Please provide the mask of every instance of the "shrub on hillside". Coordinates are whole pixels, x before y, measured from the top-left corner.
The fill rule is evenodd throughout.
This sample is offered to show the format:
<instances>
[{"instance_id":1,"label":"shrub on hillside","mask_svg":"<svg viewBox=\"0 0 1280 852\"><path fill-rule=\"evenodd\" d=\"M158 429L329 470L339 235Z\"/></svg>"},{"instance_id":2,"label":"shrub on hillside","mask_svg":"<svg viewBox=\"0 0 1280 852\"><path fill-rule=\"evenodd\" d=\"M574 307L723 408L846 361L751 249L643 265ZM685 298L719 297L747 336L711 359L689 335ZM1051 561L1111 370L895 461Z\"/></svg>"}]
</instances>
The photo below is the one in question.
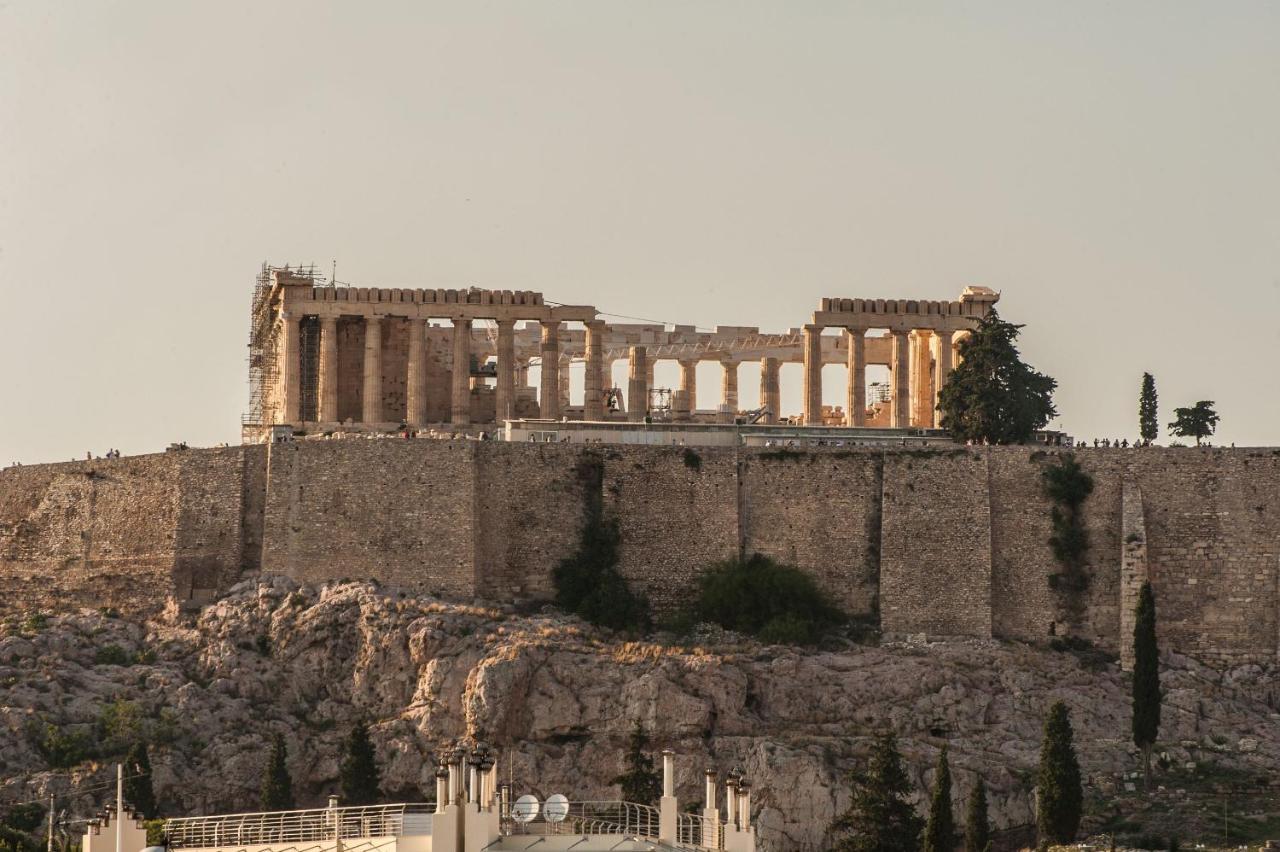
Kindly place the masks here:
<instances>
[{"instance_id":1,"label":"shrub on hillside","mask_svg":"<svg viewBox=\"0 0 1280 852\"><path fill-rule=\"evenodd\" d=\"M765 556L755 554L745 560L729 560L718 563L700 577L698 594L684 620L713 622L727 629L754 636L765 642L784 644L814 644L832 628L844 620L844 616L826 597L810 577L794 567L779 564Z\"/></svg>"}]
</instances>

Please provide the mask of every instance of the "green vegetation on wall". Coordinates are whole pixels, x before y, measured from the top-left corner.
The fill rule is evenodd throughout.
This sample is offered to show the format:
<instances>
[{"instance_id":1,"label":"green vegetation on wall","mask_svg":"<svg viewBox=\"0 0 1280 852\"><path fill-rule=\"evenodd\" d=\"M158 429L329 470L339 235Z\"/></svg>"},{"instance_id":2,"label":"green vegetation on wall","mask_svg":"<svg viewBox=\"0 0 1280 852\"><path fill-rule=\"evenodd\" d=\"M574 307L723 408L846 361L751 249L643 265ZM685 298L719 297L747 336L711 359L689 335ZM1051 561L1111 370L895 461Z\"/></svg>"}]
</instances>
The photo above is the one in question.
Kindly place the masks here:
<instances>
[{"instance_id":1,"label":"green vegetation on wall","mask_svg":"<svg viewBox=\"0 0 1280 852\"><path fill-rule=\"evenodd\" d=\"M1073 454L1066 454L1042 470L1042 484L1046 495L1052 503L1051 513L1052 531L1048 542L1061 571L1049 577L1050 586L1058 592L1068 616L1077 618L1084 606L1083 595L1089 584L1086 562L1089 544L1088 535L1083 523L1081 507L1094 488L1094 480L1081 466Z\"/></svg>"},{"instance_id":2,"label":"green vegetation on wall","mask_svg":"<svg viewBox=\"0 0 1280 852\"><path fill-rule=\"evenodd\" d=\"M559 563L552 572L557 605L599 626L644 633L652 625L647 597L632 591L617 569L620 537L616 521L603 515L603 463L598 457L588 456L578 466L577 474L584 490L585 516L580 544L576 552Z\"/></svg>"}]
</instances>

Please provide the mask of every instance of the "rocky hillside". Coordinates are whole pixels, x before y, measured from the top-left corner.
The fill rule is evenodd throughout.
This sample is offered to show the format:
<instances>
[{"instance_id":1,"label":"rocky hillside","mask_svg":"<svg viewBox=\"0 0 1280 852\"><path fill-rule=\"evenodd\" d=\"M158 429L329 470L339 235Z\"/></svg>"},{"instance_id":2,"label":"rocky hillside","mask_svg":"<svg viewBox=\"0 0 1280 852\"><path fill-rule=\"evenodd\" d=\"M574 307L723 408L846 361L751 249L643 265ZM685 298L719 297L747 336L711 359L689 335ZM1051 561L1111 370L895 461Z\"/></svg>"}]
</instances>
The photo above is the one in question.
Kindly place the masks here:
<instances>
[{"instance_id":1,"label":"rocky hillside","mask_svg":"<svg viewBox=\"0 0 1280 852\"><path fill-rule=\"evenodd\" d=\"M918 786L925 790L940 744L950 742L959 813L975 777L987 779L996 826L1013 828L1031 822L1031 790L1043 711L1058 698L1070 706L1097 825L1115 815L1137 762L1128 741L1127 681L1115 666L1063 653L992 641L802 652L716 635L699 647L620 642L559 614L524 615L389 593L363 583L311 589L280 579L243 584L200 614L141 624L99 613L9 623L0 643L0 801L36 798L109 779L108 755L141 731L151 740L156 791L169 815L254 808L269 735L280 731L289 743L295 788L305 803L318 803L335 788L341 740L356 717L370 719L389 797L418 801L433 795L433 754L462 737L481 736L502 751L502 776L512 773L517 792L564 793L575 799L613 798L626 737L638 717L653 733L655 746L676 749L680 798L697 799L702 768L741 766L754 783L760 835L765 850L823 849L825 827L847 803L846 776L881 728L897 730ZM1167 661L1161 785L1170 801L1194 796L1224 778L1247 784L1265 783L1280 765L1280 671L1252 666L1222 672L1174 656ZM80 794L72 809L86 815L101 801Z\"/></svg>"}]
</instances>

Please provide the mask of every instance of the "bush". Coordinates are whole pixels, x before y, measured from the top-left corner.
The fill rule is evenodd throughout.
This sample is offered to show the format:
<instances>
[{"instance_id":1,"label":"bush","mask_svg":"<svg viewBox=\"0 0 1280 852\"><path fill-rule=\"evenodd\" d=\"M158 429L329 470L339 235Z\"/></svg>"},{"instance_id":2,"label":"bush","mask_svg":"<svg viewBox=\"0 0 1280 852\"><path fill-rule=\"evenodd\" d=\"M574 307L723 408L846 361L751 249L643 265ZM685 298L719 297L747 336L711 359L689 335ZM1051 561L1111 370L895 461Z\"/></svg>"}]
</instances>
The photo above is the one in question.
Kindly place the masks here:
<instances>
[{"instance_id":1,"label":"bush","mask_svg":"<svg viewBox=\"0 0 1280 852\"><path fill-rule=\"evenodd\" d=\"M728 560L715 565L699 579L699 590L687 620L715 622L725 628L757 637L763 641L790 644L814 644L830 629L843 620L843 614L832 605L810 577L793 567L778 564L764 555L756 554L745 560Z\"/></svg>"},{"instance_id":2,"label":"bush","mask_svg":"<svg viewBox=\"0 0 1280 852\"><path fill-rule=\"evenodd\" d=\"M135 743L145 738L143 711L137 703L120 698L100 708L96 726L102 756L112 756L124 753Z\"/></svg>"},{"instance_id":3,"label":"bush","mask_svg":"<svg viewBox=\"0 0 1280 852\"><path fill-rule=\"evenodd\" d=\"M95 655L95 665L112 665L121 666L130 665L132 661L128 653L126 652L118 645L110 644L102 647L98 649Z\"/></svg>"},{"instance_id":4,"label":"bush","mask_svg":"<svg viewBox=\"0 0 1280 852\"><path fill-rule=\"evenodd\" d=\"M74 767L90 757L92 743L89 736L83 732L60 728L48 722L35 724L32 732L35 747L52 769L68 769Z\"/></svg>"}]
</instances>

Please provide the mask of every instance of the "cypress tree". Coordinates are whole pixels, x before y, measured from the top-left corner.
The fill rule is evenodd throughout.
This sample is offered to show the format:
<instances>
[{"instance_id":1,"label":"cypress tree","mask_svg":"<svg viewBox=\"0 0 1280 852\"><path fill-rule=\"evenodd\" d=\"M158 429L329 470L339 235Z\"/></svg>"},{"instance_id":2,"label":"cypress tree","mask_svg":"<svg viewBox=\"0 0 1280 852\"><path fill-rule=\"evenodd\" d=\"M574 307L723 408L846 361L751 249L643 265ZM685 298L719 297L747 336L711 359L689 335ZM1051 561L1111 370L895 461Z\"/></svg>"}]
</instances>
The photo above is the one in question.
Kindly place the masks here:
<instances>
[{"instance_id":1,"label":"cypress tree","mask_svg":"<svg viewBox=\"0 0 1280 852\"><path fill-rule=\"evenodd\" d=\"M832 827L838 838L833 848L836 852L919 852L922 821L906 798L911 794L909 782L893 733L888 733L878 738L865 771L854 773L851 778L853 797L849 809L835 821Z\"/></svg>"},{"instance_id":2,"label":"cypress tree","mask_svg":"<svg viewBox=\"0 0 1280 852\"><path fill-rule=\"evenodd\" d=\"M264 771L260 795L261 810L268 811L289 810L295 807L290 774L287 767L287 749L283 736L276 733L273 738L272 745Z\"/></svg>"},{"instance_id":3,"label":"cypress tree","mask_svg":"<svg viewBox=\"0 0 1280 852\"><path fill-rule=\"evenodd\" d=\"M1144 371L1141 386L1139 408L1139 429L1141 439L1145 441L1155 441L1158 436L1158 428L1157 396L1153 375Z\"/></svg>"},{"instance_id":4,"label":"cypress tree","mask_svg":"<svg viewBox=\"0 0 1280 852\"><path fill-rule=\"evenodd\" d=\"M1037 783L1037 826L1041 843L1065 844L1074 841L1081 820L1083 795L1080 769L1073 745L1073 732L1067 707L1059 700L1051 707L1045 723Z\"/></svg>"},{"instance_id":5,"label":"cypress tree","mask_svg":"<svg viewBox=\"0 0 1280 852\"><path fill-rule=\"evenodd\" d=\"M984 781L980 777L969 797L966 816L964 852L985 852L990 843L990 828L988 812L988 805Z\"/></svg>"},{"instance_id":6,"label":"cypress tree","mask_svg":"<svg viewBox=\"0 0 1280 852\"><path fill-rule=\"evenodd\" d=\"M137 740L130 748L124 761L124 799L145 819L154 819L159 815L153 787L151 767L146 744Z\"/></svg>"},{"instance_id":7,"label":"cypress tree","mask_svg":"<svg viewBox=\"0 0 1280 852\"><path fill-rule=\"evenodd\" d=\"M627 771L613 779L612 783L621 786L621 793L623 801L652 806L656 805L662 794L662 778L660 772L656 770L653 758L644 752L649 742L649 738L638 718L630 737L626 760Z\"/></svg>"},{"instance_id":8,"label":"cypress tree","mask_svg":"<svg viewBox=\"0 0 1280 852\"><path fill-rule=\"evenodd\" d=\"M1156 616L1154 595L1149 582L1143 582L1135 612L1135 622L1133 639L1134 661L1132 680L1132 726L1133 742L1141 749L1143 758L1144 783L1149 788L1151 775L1151 752L1157 738L1160 722L1162 700L1159 681L1159 654L1156 636Z\"/></svg>"},{"instance_id":9,"label":"cypress tree","mask_svg":"<svg viewBox=\"0 0 1280 852\"><path fill-rule=\"evenodd\" d=\"M953 852L957 842L951 797L952 785L947 746L944 743L939 756L924 837L923 852Z\"/></svg>"},{"instance_id":10,"label":"cypress tree","mask_svg":"<svg viewBox=\"0 0 1280 852\"><path fill-rule=\"evenodd\" d=\"M380 797L380 773L373 744L370 739L367 724L362 720L356 723L346 741L344 757L340 765L340 786L343 805L359 806L376 804Z\"/></svg>"}]
</instances>

